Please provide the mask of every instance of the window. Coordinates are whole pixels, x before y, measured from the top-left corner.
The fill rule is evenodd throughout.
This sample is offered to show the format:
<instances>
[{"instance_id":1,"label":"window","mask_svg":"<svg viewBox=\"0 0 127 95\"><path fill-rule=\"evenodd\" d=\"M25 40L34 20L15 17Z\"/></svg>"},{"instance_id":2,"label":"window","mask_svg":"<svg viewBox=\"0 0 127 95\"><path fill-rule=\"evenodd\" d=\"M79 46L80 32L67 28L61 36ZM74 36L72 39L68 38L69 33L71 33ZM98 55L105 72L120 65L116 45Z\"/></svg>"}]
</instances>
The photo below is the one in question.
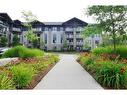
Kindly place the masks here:
<instances>
[{"instance_id":1,"label":"window","mask_svg":"<svg viewBox=\"0 0 127 95\"><path fill-rule=\"evenodd\" d=\"M61 43L63 43L63 35L61 33Z\"/></svg>"},{"instance_id":2,"label":"window","mask_svg":"<svg viewBox=\"0 0 127 95\"><path fill-rule=\"evenodd\" d=\"M53 31L57 31L57 27L53 27Z\"/></svg>"},{"instance_id":3,"label":"window","mask_svg":"<svg viewBox=\"0 0 127 95\"><path fill-rule=\"evenodd\" d=\"M46 43L47 45L47 34L44 34L45 45Z\"/></svg>"},{"instance_id":4,"label":"window","mask_svg":"<svg viewBox=\"0 0 127 95\"><path fill-rule=\"evenodd\" d=\"M57 37L56 39L56 34L53 34L53 43L56 43Z\"/></svg>"},{"instance_id":5,"label":"window","mask_svg":"<svg viewBox=\"0 0 127 95\"><path fill-rule=\"evenodd\" d=\"M57 27L57 31L60 31L60 27Z\"/></svg>"},{"instance_id":6,"label":"window","mask_svg":"<svg viewBox=\"0 0 127 95\"><path fill-rule=\"evenodd\" d=\"M63 27L60 27L60 31L63 31Z\"/></svg>"},{"instance_id":7,"label":"window","mask_svg":"<svg viewBox=\"0 0 127 95\"><path fill-rule=\"evenodd\" d=\"M48 27L45 27L45 31L48 31Z\"/></svg>"},{"instance_id":8,"label":"window","mask_svg":"<svg viewBox=\"0 0 127 95\"><path fill-rule=\"evenodd\" d=\"M51 26L49 29L48 27L48 31L52 31L52 30Z\"/></svg>"},{"instance_id":9,"label":"window","mask_svg":"<svg viewBox=\"0 0 127 95\"><path fill-rule=\"evenodd\" d=\"M97 44L99 44L99 40L95 40L95 44L99 45Z\"/></svg>"}]
</instances>

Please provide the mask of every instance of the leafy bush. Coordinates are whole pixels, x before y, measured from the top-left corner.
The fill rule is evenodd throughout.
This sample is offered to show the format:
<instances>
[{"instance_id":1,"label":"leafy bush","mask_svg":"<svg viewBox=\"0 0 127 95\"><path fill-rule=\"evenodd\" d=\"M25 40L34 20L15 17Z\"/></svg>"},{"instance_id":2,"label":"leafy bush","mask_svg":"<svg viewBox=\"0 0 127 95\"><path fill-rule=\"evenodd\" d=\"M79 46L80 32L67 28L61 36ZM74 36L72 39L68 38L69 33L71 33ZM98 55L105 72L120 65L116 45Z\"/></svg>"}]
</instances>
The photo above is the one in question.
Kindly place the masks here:
<instances>
[{"instance_id":1,"label":"leafy bush","mask_svg":"<svg viewBox=\"0 0 127 95\"><path fill-rule=\"evenodd\" d=\"M127 46L117 46L116 49L115 53L112 46L107 46L109 47L102 47L96 48L92 50L92 53L96 55L107 54L113 54L120 55L121 58L127 58Z\"/></svg>"},{"instance_id":2,"label":"leafy bush","mask_svg":"<svg viewBox=\"0 0 127 95\"><path fill-rule=\"evenodd\" d=\"M114 64L114 62L109 61L101 63L103 64L100 69L97 69L96 74L96 80L101 84L106 87L117 88L117 89L120 88L126 88L127 82L127 72L125 66L126 65L120 64Z\"/></svg>"},{"instance_id":3,"label":"leafy bush","mask_svg":"<svg viewBox=\"0 0 127 95\"><path fill-rule=\"evenodd\" d=\"M8 78L7 74L3 74L5 73L1 74L0 75L0 89L6 90L9 89L14 89L13 81L12 80Z\"/></svg>"},{"instance_id":4,"label":"leafy bush","mask_svg":"<svg viewBox=\"0 0 127 95\"><path fill-rule=\"evenodd\" d=\"M99 47L94 49L93 48L92 53L96 55L106 54L108 54L106 53L111 54L113 51L112 47Z\"/></svg>"},{"instance_id":5,"label":"leafy bush","mask_svg":"<svg viewBox=\"0 0 127 95\"><path fill-rule=\"evenodd\" d=\"M33 69L28 67L28 66L21 64L20 65L16 65L11 67L10 69L12 72L13 77L12 77L14 82L16 86L16 88L20 88L20 89L27 86L28 84L31 80L34 73L33 71L35 71Z\"/></svg>"},{"instance_id":6,"label":"leafy bush","mask_svg":"<svg viewBox=\"0 0 127 95\"><path fill-rule=\"evenodd\" d=\"M15 47L14 47L6 51L2 56L3 57L18 57L25 58L34 57L43 56L44 54L44 52L40 50L36 49L29 49L23 46L17 46Z\"/></svg>"},{"instance_id":7,"label":"leafy bush","mask_svg":"<svg viewBox=\"0 0 127 95\"><path fill-rule=\"evenodd\" d=\"M12 46L16 46L20 44L19 41L20 43L20 39L17 34L14 34L13 39Z\"/></svg>"},{"instance_id":8,"label":"leafy bush","mask_svg":"<svg viewBox=\"0 0 127 95\"><path fill-rule=\"evenodd\" d=\"M7 46L7 37L6 36L2 36L1 38L0 36L0 47L4 47Z\"/></svg>"}]
</instances>

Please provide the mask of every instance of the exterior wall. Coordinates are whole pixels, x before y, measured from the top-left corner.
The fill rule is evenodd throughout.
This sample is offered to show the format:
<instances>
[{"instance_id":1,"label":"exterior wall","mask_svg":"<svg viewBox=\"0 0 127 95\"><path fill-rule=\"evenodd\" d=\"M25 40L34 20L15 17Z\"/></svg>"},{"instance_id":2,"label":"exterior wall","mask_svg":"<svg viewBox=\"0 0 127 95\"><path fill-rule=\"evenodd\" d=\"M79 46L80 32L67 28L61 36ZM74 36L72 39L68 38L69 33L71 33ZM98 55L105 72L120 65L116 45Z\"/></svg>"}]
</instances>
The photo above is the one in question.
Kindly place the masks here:
<instances>
[{"instance_id":1,"label":"exterior wall","mask_svg":"<svg viewBox=\"0 0 127 95\"><path fill-rule=\"evenodd\" d=\"M43 32L47 34L47 44L44 45L47 47L47 50L55 50L56 47L56 50L59 50L57 51L61 50L61 49L63 45L63 43L61 43L61 35L63 35L64 31L45 31ZM56 43L53 43L53 35L56 34Z\"/></svg>"},{"instance_id":2,"label":"exterior wall","mask_svg":"<svg viewBox=\"0 0 127 95\"><path fill-rule=\"evenodd\" d=\"M9 37L10 39L9 34L10 36L10 32L9 28L10 28L7 22L4 22L0 20L0 37L3 36L5 36L7 39L9 45L10 40Z\"/></svg>"},{"instance_id":3,"label":"exterior wall","mask_svg":"<svg viewBox=\"0 0 127 95\"><path fill-rule=\"evenodd\" d=\"M69 20L60 24L53 24L53 22L47 25L46 25L43 23L39 22L39 21L33 24L33 29L35 33L39 33L40 36L39 37L40 41L39 39L40 44L39 48L42 49L50 50L54 50L61 51L59 50L63 49L64 41L70 41L68 42L67 43L67 48L70 50L77 50L78 48L80 51L87 42L90 42L88 43L91 48L95 48L97 44L96 43L98 40L100 44L102 41L102 40L101 36L94 35L96 36L92 37L89 37L84 40L83 39L82 35L81 37L81 33L86 25L88 24L76 18L73 18ZM25 36L25 34L27 31L28 30L21 25L23 24L19 21L17 21L13 23L14 25L13 27L6 22L5 22L7 26L2 28L4 29L0 30L0 34L2 30L6 32L6 36L8 39L8 43L12 42L14 34L16 34L18 35L20 39L20 43L21 43L26 46L30 46L29 42ZM53 42L53 37L54 33L56 36L56 42ZM45 34L47 34L47 43L45 43ZM53 27L55 27L58 29L53 29ZM62 38L62 43L61 40L61 36ZM48 28L50 29L46 29L46 27ZM0 27L1 29L1 25ZM24 28L24 30L22 29Z\"/></svg>"}]
</instances>

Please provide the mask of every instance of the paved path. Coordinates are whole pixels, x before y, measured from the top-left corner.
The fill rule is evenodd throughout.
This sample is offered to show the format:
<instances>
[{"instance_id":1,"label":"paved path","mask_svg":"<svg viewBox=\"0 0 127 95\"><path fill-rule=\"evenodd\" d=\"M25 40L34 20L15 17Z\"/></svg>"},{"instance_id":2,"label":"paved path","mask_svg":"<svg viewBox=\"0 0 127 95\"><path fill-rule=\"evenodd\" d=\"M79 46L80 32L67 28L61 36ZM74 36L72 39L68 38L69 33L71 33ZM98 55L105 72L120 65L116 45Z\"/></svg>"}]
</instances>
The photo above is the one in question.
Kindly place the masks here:
<instances>
[{"instance_id":1,"label":"paved path","mask_svg":"<svg viewBox=\"0 0 127 95\"><path fill-rule=\"evenodd\" d=\"M49 71L49 72L35 88L36 89L104 89L91 77L92 76L88 74L76 61L76 57L75 55L67 54L63 54L59 56L61 57L61 59L53 68L53 69Z\"/></svg>"},{"instance_id":2,"label":"paved path","mask_svg":"<svg viewBox=\"0 0 127 95\"><path fill-rule=\"evenodd\" d=\"M17 60L17 58L3 58L5 59L0 59L0 66L6 65L8 63L12 60Z\"/></svg>"}]
</instances>

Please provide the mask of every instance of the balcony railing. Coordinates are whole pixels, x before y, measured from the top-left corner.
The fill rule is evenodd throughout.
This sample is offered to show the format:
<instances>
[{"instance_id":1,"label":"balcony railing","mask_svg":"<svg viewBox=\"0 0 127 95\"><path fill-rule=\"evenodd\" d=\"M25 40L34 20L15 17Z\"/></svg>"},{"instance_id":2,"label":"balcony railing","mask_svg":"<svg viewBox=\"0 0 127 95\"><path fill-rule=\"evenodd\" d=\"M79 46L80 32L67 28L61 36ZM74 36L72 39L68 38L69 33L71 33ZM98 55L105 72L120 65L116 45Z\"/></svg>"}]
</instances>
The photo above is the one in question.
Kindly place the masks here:
<instances>
[{"instance_id":1,"label":"balcony railing","mask_svg":"<svg viewBox=\"0 0 127 95\"><path fill-rule=\"evenodd\" d=\"M76 45L83 45L83 42L76 42Z\"/></svg>"},{"instance_id":2,"label":"balcony railing","mask_svg":"<svg viewBox=\"0 0 127 95\"><path fill-rule=\"evenodd\" d=\"M21 32L21 29L19 28L12 28L13 31Z\"/></svg>"},{"instance_id":3,"label":"balcony railing","mask_svg":"<svg viewBox=\"0 0 127 95\"><path fill-rule=\"evenodd\" d=\"M74 43L72 42L67 42L68 45L74 45Z\"/></svg>"},{"instance_id":4,"label":"balcony railing","mask_svg":"<svg viewBox=\"0 0 127 95\"><path fill-rule=\"evenodd\" d=\"M42 29L40 28L33 28L33 31L42 31Z\"/></svg>"},{"instance_id":5,"label":"balcony railing","mask_svg":"<svg viewBox=\"0 0 127 95\"><path fill-rule=\"evenodd\" d=\"M66 35L66 38L73 38L75 36L71 35Z\"/></svg>"},{"instance_id":6,"label":"balcony railing","mask_svg":"<svg viewBox=\"0 0 127 95\"><path fill-rule=\"evenodd\" d=\"M76 31L83 31L85 29L83 28L76 28Z\"/></svg>"},{"instance_id":7,"label":"balcony railing","mask_svg":"<svg viewBox=\"0 0 127 95\"><path fill-rule=\"evenodd\" d=\"M73 31L73 28L66 28L65 31Z\"/></svg>"},{"instance_id":8,"label":"balcony railing","mask_svg":"<svg viewBox=\"0 0 127 95\"><path fill-rule=\"evenodd\" d=\"M76 38L82 38L82 35L76 35Z\"/></svg>"}]
</instances>

